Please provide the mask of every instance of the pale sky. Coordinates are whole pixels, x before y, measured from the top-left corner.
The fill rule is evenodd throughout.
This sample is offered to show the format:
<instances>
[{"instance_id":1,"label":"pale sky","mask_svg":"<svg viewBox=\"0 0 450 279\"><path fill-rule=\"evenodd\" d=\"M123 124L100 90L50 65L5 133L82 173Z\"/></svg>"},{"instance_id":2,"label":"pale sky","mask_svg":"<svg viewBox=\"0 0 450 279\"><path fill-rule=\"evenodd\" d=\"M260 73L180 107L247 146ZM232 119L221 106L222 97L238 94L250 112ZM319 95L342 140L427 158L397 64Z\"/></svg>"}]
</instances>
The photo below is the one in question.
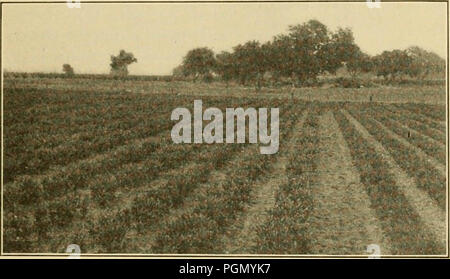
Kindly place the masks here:
<instances>
[{"instance_id":1,"label":"pale sky","mask_svg":"<svg viewBox=\"0 0 450 279\"><path fill-rule=\"evenodd\" d=\"M381 8L369 8L364 3L283 3L149 4L95 4L81 3L81 9L70 9L64 4L4 4L2 17L3 69L10 71L45 72L62 72L62 64L70 63L77 73L109 73L110 55L115 55L122 49L133 53L139 62L128 67L130 74L145 75L170 74L172 69L179 64L186 52L192 48L206 46L211 48L217 53L249 40L268 41L275 35L286 32L289 25L302 23L312 19L317 19L333 30L340 26L352 28L357 43L363 50L372 55L378 54L384 50L401 49L414 45L433 51L445 59L447 54L446 3L381 3Z\"/></svg>"}]
</instances>

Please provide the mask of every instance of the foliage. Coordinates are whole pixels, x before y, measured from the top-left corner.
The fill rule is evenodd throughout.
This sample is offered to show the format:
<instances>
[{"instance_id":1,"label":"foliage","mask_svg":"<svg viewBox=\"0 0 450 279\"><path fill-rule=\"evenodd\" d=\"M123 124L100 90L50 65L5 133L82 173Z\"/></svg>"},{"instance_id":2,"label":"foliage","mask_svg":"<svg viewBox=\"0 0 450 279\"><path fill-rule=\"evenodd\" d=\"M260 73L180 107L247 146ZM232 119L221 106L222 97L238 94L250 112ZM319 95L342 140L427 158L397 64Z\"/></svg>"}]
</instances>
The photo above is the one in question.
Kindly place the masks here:
<instances>
[{"instance_id":1,"label":"foliage","mask_svg":"<svg viewBox=\"0 0 450 279\"><path fill-rule=\"evenodd\" d=\"M68 76L73 76L74 74L74 70L70 64L63 64L63 72Z\"/></svg>"},{"instance_id":2,"label":"foliage","mask_svg":"<svg viewBox=\"0 0 450 279\"><path fill-rule=\"evenodd\" d=\"M396 49L391 51L385 51L379 55L374 57L374 61L375 69L377 76L382 76L386 79L391 78L389 79L395 80L397 77L408 74L408 70L412 62L412 58L408 55L406 51Z\"/></svg>"},{"instance_id":3,"label":"foliage","mask_svg":"<svg viewBox=\"0 0 450 279\"><path fill-rule=\"evenodd\" d=\"M206 47L201 48L196 48L189 51L186 55L183 60L182 66L183 74L187 76L193 77L194 81L198 81L198 78L203 78L208 75L212 73L216 65L216 61L215 59L214 52L210 49Z\"/></svg>"},{"instance_id":4,"label":"foliage","mask_svg":"<svg viewBox=\"0 0 450 279\"><path fill-rule=\"evenodd\" d=\"M353 78L354 77L359 73L367 73L373 70L373 62L370 56L358 49L349 56L348 60L346 64L346 68Z\"/></svg>"},{"instance_id":5,"label":"foliage","mask_svg":"<svg viewBox=\"0 0 450 279\"><path fill-rule=\"evenodd\" d=\"M216 55L216 63L215 72L220 76L222 80L226 82L226 83L228 87L228 84L233 78L237 76L237 73L234 59L236 58L229 52L224 51Z\"/></svg>"},{"instance_id":6,"label":"foliage","mask_svg":"<svg viewBox=\"0 0 450 279\"><path fill-rule=\"evenodd\" d=\"M317 20L310 20L305 23L289 26L287 34L276 35L272 40L262 43L253 40L233 47L233 52L223 52L214 57L213 52L206 47L194 49L188 52L182 65L185 75L193 76L195 81L200 76L211 77L212 73L216 74L227 84L233 80L244 86L254 84L258 90L263 86L265 77L272 79L272 84L279 84L281 80L288 80L293 86L297 85L302 86L318 85L318 76L326 73L335 74L339 68L345 65L350 74L354 79L358 74L372 72L391 82L407 76L422 79L431 74L445 72L445 60L434 53L426 51L418 47L411 47L406 50L398 50L386 51L373 57L362 51L355 41L352 30L348 28L339 28L335 31L329 30L324 24ZM210 78L202 78L206 81L210 81Z\"/></svg>"},{"instance_id":7,"label":"foliage","mask_svg":"<svg viewBox=\"0 0 450 279\"><path fill-rule=\"evenodd\" d=\"M423 79L431 74L436 73L445 73L445 60L436 54L432 52L427 51L417 46L411 46L406 51L408 55L412 60L406 72L412 77Z\"/></svg>"},{"instance_id":8,"label":"foliage","mask_svg":"<svg viewBox=\"0 0 450 279\"><path fill-rule=\"evenodd\" d=\"M127 76L128 74L128 65L129 65L138 61L137 60L131 52L127 52L123 50L120 50L120 52L118 56L111 55L110 60L111 58L110 68L111 66L111 72L110 70L111 75L116 76Z\"/></svg>"},{"instance_id":9,"label":"foliage","mask_svg":"<svg viewBox=\"0 0 450 279\"><path fill-rule=\"evenodd\" d=\"M261 79L265 71L264 53L259 42L255 41L250 41L242 45L238 45L233 48L234 52L233 54L234 58L237 75L241 84L246 85L248 81L256 81L259 86Z\"/></svg>"}]
</instances>

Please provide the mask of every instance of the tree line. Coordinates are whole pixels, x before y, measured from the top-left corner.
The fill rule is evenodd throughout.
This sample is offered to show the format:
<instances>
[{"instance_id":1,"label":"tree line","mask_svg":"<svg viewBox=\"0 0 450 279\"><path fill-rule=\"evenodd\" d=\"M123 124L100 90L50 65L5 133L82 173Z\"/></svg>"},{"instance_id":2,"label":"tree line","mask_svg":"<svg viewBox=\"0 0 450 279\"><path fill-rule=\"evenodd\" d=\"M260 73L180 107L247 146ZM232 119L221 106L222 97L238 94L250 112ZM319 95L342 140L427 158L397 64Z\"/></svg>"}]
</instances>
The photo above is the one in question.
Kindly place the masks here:
<instances>
[{"instance_id":1,"label":"tree line","mask_svg":"<svg viewBox=\"0 0 450 279\"><path fill-rule=\"evenodd\" d=\"M173 76L189 78L195 81L212 81L216 76L226 83L234 81L242 85L254 84L259 89L265 76L269 75L271 80L276 82L282 79L288 79L295 85L299 86L316 82L319 75L326 73L335 74L338 69L345 66L352 77L356 77L360 74L371 72L388 80L394 80L407 76L419 79L423 79L431 74L445 72L445 60L434 53L415 46L402 50L383 51L380 55L371 56L361 50L355 42L352 30L348 28L339 28L334 32L329 30L324 24L317 20L311 20L305 23L289 26L288 33L275 36L272 40L262 44L254 40L233 47L231 52L225 51L215 54L209 47L203 47L192 49L184 56L182 64L173 70Z\"/></svg>"},{"instance_id":2,"label":"tree line","mask_svg":"<svg viewBox=\"0 0 450 279\"><path fill-rule=\"evenodd\" d=\"M288 80L294 86L302 86L317 82L318 76L327 73L333 75L344 65L353 79L362 73L372 73L387 80L395 80L407 76L417 79L424 79L434 73L445 73L445 60L434 53L425 50L417 46L413 46L403 50L383 51L380 55L371 56L361 50L355 41L351 28L339 28L335 31L331 31L324 24L317 20L311 20L305 23L289 26L287 34L281 34L276 36L270 41L263 43L253 40L233 47L231 52L225 51L216 54L208 47L195 48L187 52L181 64L173 70L173 77L208 82L218 78L228 84L233 81L246 86L252 84L259 88L268 77L273 83L277 83L281 80ZM110 75L117 78L128 76L128 65L138 62L132 53L121 49L118 55L110 55ZM63 64L63 72L68 76L74 76L74 69L68 64Z\"/></svg>"}]
</instances>

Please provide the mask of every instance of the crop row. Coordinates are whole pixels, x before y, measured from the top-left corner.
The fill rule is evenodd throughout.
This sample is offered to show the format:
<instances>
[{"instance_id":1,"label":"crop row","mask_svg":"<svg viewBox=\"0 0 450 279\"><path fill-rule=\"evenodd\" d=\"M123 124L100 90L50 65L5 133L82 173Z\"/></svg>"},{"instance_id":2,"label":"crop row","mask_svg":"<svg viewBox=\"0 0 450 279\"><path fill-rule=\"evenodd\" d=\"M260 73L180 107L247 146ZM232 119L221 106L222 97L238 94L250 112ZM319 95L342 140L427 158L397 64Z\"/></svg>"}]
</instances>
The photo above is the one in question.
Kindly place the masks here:
<instances>
[{"instance_id":1,"label":"crop row","mask_svg":"<svg viewBox=\"0 0 450 279\"><path fill-rule=\"evenodd\" d=\"M446 121L446 110L445 105L436 105L420 104L416 104L410 103L408 104L404 104L394 105L397 106L395 107L408 109L410 111L422 114L432 118L438 121Z\"/></svg>"},{"instance_id":2,"label":"crop row","mask_svg":"<svg viewBox=\"0 0 450 279\"><path fill-rule=\"evenodd\" d=\"M191 185L181 185L183 177L191 180L198 175L204 175L199 179L206 179L214 160L219 161L225 157L233 155L232 145L220 151L218 146L213 145L205 148L195 148L196 151L186 152L181 151L169 156L179 158L178 165L174 164L169 166L155 175L150 171L151 167L146 167L154 162L145 162L138 166L134 165L121 168L117 173L95 178L91 181L94 183L90 189L88 208L88 213L84 216L80 215L74 216L72 225L68 225L51 234L51 242L56 250L63 249L69 237L78 237L71 233L71 228L75 228L81 224L84 228L84 239L77 243L87 251L91 251L99 247L103 251L118 251L113 249L120 242L114 241L118 233L129 231L132 228L140 228L139 223L122 224L115 228L104 225L108 223L113 224L116 217L121 221L125 218L137 221L134 217L144 220L152 213L156 214L156 209L161 202L168 202L159 196L147 203L142 208L143 203L135 202L144 200L161 190L184 191L188 191ZM133 216L133 212L140 212ZM184 159L180 157L190 157ZM127 212L126 216L122 212ZM193 161L199 163L191 163Z\"/></svg>"},{"instance_id":3,"label":"crop row","mask_svg":"<svg viewBox=\"0 0 450 279\"><path fill-rule=\"evenodd\" d=\"M375 110L369 108L365 110L371 113L369 114L385 125L396 134L401 136L405 138L408 142L422 150L430 156L435 158L444 165L446 161L445 147L440 144L436 144L436 142L418 133L414 133L410 130L403 126L398 122L393 120L390 115L381 109Z\"/></svg>"},{"instance_id":4,"label":"crop row","mask_svg":"<svg viewBox=\"0 0 450 279\"><path fill-rule=\"evenodd\" d=\"M399 166L407 172L410 176L414 178L418 187L424 189L432 198L436 200L441 208L445 211L446 197L446 178L439 173L436 169L431 166L426 158L421 158L415 151L404 145L388 134L381 128L379 124L374 121L368 115L360 113L358 109L353 109L349 112L354 115L377 140L388 150ZM388 125L387 128L391 128Z\"/></svg>"},{"instance_id":5,"label":"crop row","mask_svg":"<svg viewBox=\"0 0 450 279\"><path fill-rule=\"evenodd\" d=\"M429 137L441 143L441 144L445 144L446 140L446 136L445 132L440 129L437 129L432 127L423 120L425 119L415 116L417 115L412 115L408 111L392 108L388 106L373 106L372 108L380 113L384 113L387 116L403 124L404 125L417 131L424 135Z\"/></svg>"},{"instance_id":6,"label":"crop row","mask_svg":"<svg viewBox=\"0 0 450 279\"><path fill-rule=\"evenodd\" d=\"M393 105L387 105L386 108L387 109L394 113L400 113L405 115L409 118L413 120L424 124L433 129L435 129L443 133L446 133L446 128L445 123L429 117L424 114L412 111L407 109L400 105L396 104L391 104ZM436 108L439 109L443 109L440 107Z\"/></svg>"},{"instance_id":7,"label":"crop row","mask_svg":"<svg viewBox=\"0 0 450 279\"><path fill-rule=\"evenodd\" d=\"M217 179L212 184L208 183L204 190L196 192L195 203L187 210L180 211L178 216L170 220L160 228L152 246L151 251L155 253L208 253L222 250L220 239L228 226L234 221L246 204L250 202L255 183L259 179L264 179L266 172L270 170L271 164L279 155L271 156L255 154L256 148L252 148L241 157L229 161L223 170L223 175L227 179ZM285 125L280 133L282 139L287 139L291 131L294 120L298 114L291 110L289 120L285 120ZM283 148L287 140L283 140Z\"/></svg>"},{"instance_id":8,"label":"crop row","mask_svg":"<svg viewBox=\"0 0 450 279\"><path fill-rule=\"evenodd\" d=\"M10 181L19 175L24 174L38 174L49 169L51 166L60 165L65 165L77 160L81 160L100 153L106 152L118 146L123 145L132 140L144 137L150 137L155 135L159 132L169 129L171 125L170 118L163 119L153 119L139 124L139 126L125 131L117 130L100 136L90 132L88 136L76 139L72 139L54 148L40 148L36 150L31 150L25 154L5 152L5 165L4 170L5 174L4 178L6 183Z\"/></svg>"},{"instance_id":9,"label":"crop row","mask_svg":"<svg viewBox=\"0 0 450 279\"><path fill-rule=\"evenodd\" d=\"M201 184L205 184L213 171L220 169L225 165L230 158L234 157L236 153L240 154L245 145L213 145L212 149L203 152L203 157L191 158L193 163L199 161L203 163L190 165L179 170L175 170L170 176L164 179L152 187L146 187L146 191L136 196L130 206L125 209L122 207L115 213L109 212L102 217L101 220L95 221L90 225L89 234L89 240L84 240L84 245L90 249L97 249L101 251L122 251L126 248L131 249L133 243L126 243L125 236L131 232L136 231L132 234L136 238L141 238L151 233L160 224L162 219L174 210L184 206L185 202L193 193L197 194L197 189ZM129 189L129 191L136 191L136 189Z\"/></svg>"},{"instance_id":10,"label":"crop row","mask_svg":"<svg viewBox=\"0 0 450 279\"><path fill-rule=\"evenodd\" d=\"M295 136L297 137L295 147L296 152L289 155L289 162L286 171L287 179L287 183L281 185L276 195L276 202L274 208L269 211L269 218L265 223L257 227L257 243L253 249L255 253L262 254L307 254L309 250L309 241L307 233L308 218L313 207L313 203L311 195L311 188L314 184L316 179L315 171L318 152L318 127L317 120L321 109L317 106L312 108L303 126L301 131L297 131Z\"/></svg>"},{"instance_id":11,"label":"crop row","mask_svg":"<svg viewBox=\"0 0 450 279\"><path fill-rule=\"evenodd\" d=\"M19 117L29 110L29 108L17 110L13 108L5 107L5 123L7 135L6 141L14 143L17 136L21 137L25 140L31 140L35 133L45 133L45 137L50 133L54 138L58 135L65 136L72 134L99 128L104 132L109 129L125 129L133 126L147 118L160 118L160 115L167 116L173 108L181 106L192 106L194 97L186 97L172 98L165 96L154 96L144 95L145 99L138 98L130 105L118 104L116 105L96 99L98 103L88 104L88 111L82 112L71 110L64 110L62 115L41 114L29 112L30 118L22 122L18 121ZM220 107L225 107L226 104L234 104L225 98L216 98L208 97L207 101L213 102ZM64 107L63 103L60 105L44 104L47 108L60 107ZM49 141L47 138L44 145L49 146ZM29 147L33 143L27 142ZM89 98L93 98L97 96L89 96ZM57 133L51 133L53 129ZM28 135L30 138L24 138Z\"/></svg>"},{"instance_id":12,"label":"crop row","mask_svg":"<svg viewBox=\"0 0 450 279\"><path fill-rule=\"evenodd\" d=\"M125 209L121 207L118 214L119 218L115 217L111 220L109 214L100 218L102 219L89 229L89 237L91 241L91 246L87 242L88 248L99 246L101 251L112 252L122 251L127 246L124 237L127 231L136 231L136 237L143 237L165 216L172 210L182 207L186 198L196 191L197 187L202 183L206 183L211 173L216 169L220 168L223 163L241 150L245 145L230 145L221 148L214 145L210 151L202 152L202 156L193 159L200 162L175 171L163 179L162 183L158 183L155 187L151 187L147 189L142 193L134 198L130 206ZM118 223L122 222L124 217L128 218L129 226L119 226ZM104 227L102 223L107 223L111 225Z\"/></svg>"},{"instance_id":13,"label":"crop row","mask_svg":"<svg viewBox=\"0 0 450 279\"><path fill-rule=\"evenodd\" d=\"M73 220L83 220L91 210L92 206L96 208L101 208L112 204L109 198L114 199L116 189L133 192L138 185L152 181L169 168L173 168L191 160L198 161L200 157L195 156L197 150L205 156L207 151L199 145L173 145L163 141L159 142L148 141L121 148L105 156L99 155L99 160L88 160L71 164L66 168L62 168L48 176L29 177L25 176L19 181L9 184L8 191L5 195L6 208L8 208L5 227L5 235L8 240L4 246L11 250L29 250L45 244L52 243L57 232L70 227ZM88 197L77 194L82 189L87 187L91 193ZM214 155L203 157L207 164ZM104 221L94 219L92 227ZM125 215L118 213L117 218L123 221ZM219 166L223 161L219 155L216 165ZM33 214L29 211L32 207L36 207ZM228 156L226 148L221 154ZM215 145L214 149L219 149L221 145ZM102 171L109 175L102 175ZM170 184L175 183L172 178ZM62 194L64 197L56 198ZM97 205L92 205L93 200ZM34 243L34 247L29 245Z\"/></svg>"},{"instance_id":14,"label":"crop row","mask_svg":"<svg viewBox=\"0 0 450 279\"><path fill-rule=\"evenodd\" d=\"M58 125L61 120L68 119L81 122L87 119L93 120L105 117L111 117L110 120L116 115L127 113L131 113L135 114L152 112L156 110L162 111L166 108L162 105L181 102L177 99L168 97L152 96L151 102L149 102L149 96L144 95L122 98L122 94L97 94L93 93L85 94L81 94L82 98L74 93L61 95L60 94L48 93L44 91L41 96L47 95L52 96L52 100L47 102L26 106L21 103L15 103L17 96L15 92L10 93L5 95L5 120L11 128L24 124L28 124L32 123L39 124L44 121L50 122L55 129L60 127ZM24 94L29 98L39 96ZM106 115L109 112L111 116ZM13 102L8 100L15 100Z\"/></svg>"},{"instance_id":15,"label":"crop row","mask_svg":"<svg viewBox=\"0 0 450 279\"><path fill-rule=\"evenodd\" d=\"M42 242L56 237L50 237L52 230L66 230L73 220L84 220L92 210L105 210L110 211L112 206L120 203L115 191L136 194L137 190L147 185L171 169L174 169L192 160L203 162L197 166L201 170L207 170L212 157L220 161L220 156L214 157L219 146L215 145L203 147L199 145L168 145L162 146L150 144L149 149L138 152L133 148L126 150L127 154L117 160L115 156L111 161L105 161L113 165L102 165L106 173L100 173L95 168L91 168L92 173L84 172L84 183L74 187L74 181L69 182L63 178L56 184L44 179L38 187L23 188L23 184L10 193L6 194L6 206L9 216L6 220L7 231L12 235L20 235L20 227L25 228L30 234L27 239L31 237L35 231L40 231L44 234L38 236ZM133 155L134 159L125 165L123 160L129 160L128 155ZM25 222L27 220L32 223L21 227L19 221ZM170 185L176 177L171 176L166 179ZM80 193L85 187L89 191L87 196ZM230 145L223 149L226 154L232 146ZM26 205L20 198L28 197ZM16 241L13 248L24 242ZM34 221L24 216L35 216ZM33 202L29 203L31 195ZM59 175L53 178L58 179ZM74 176L67 176L74 179Z\"/></svg>"},{"instance_id":16,"label":"crop row","mask_svg":"<svg viewBox=\"0 0 450 279\"><path fill-rule=\"evenodd\" d=\"M96 113L79 113L74 111L68 112L63 116L59 116L55 117L47 115L40 116L36 114L29 120L24 123L9 121L5 123L5 132L8 136L5 142L13 147L17 142L26 143L28 149L32 148L35 149L41 146L51 148L70 138L78 134L88 134L88 132L104 133L114 131L118 129L124 130L135 126L141 122L169 116L168 108L164 109L158 108L155 104L155 107L147 106L145 111L138 111L138 108L126 109L120 107L106 107L96 108L92 105L91 109ZM7 111L8 115L16 112Z\"/></svg>"},{"instance_id":17,"label":"crop row","mask_svg":"<svg viewBox=\"0 0 450 279\"><path fill-rule=\"evenodd\" d=\"M215 169L219 169L224 165L228 164L226 161L243 147L242 145L213 145L213 149L204 154L207 158L204 163L176 171L168 178L164 179L162 184L157 182L158 187L152 187L147 191L137 196L131 205L125 209L121 208L119 211L109 212L97 220L92 220L89 231L89 240L85 240L85 245L92 250L96 243L99 247L100 251L119 251L118 248L124 245L124 238L126 234L136 230L139 235L148 234L142 232L151 229L155 225L151 222L160 223L160 218L168 213L168 209L173 210L183 205L186 198L193 193L198 194L195 190L200 183L205 183L209 173ZM198 158L192 158L192 162L199 161L203 161Z\"/></svg>"},{"instance_id":18,"label":"crop row","mask_svg":"<svg viewBox=\"0 0 450 279\"><path fill-rule=\"evenodd\" d=\"M40 199L47 200L86 186L88 179L96 175L101 177L105 171L112 173L123 165L137 163L145 164L145 169L138 169L142 173L145 171L155 175L169 167L178 165L189 158L192 146L194 146L194 150L201 147L198 145L173 145L167 135L159 135L162 137L158 140L137 140L135 143L114 149L109 153L98 155L99 159L85 160L78 161L70 164L66 167L62 167L51 175L45 175L42 177L23 176L12 184L6 184L5 191L6 200L11 206L16 203L20 205L26 205L35 203Z\"/></svg>"},{"instance_id":19,"label":"crop row","mask_svg":"<svg viewBox=\"0 0 450 279\"><path fill-rule=\"evenodd\" d=\"M108 122L108 116L98 119L88 119L88 121L96 122L98 129L88 129L84 132L71 136L71 132L61 131L61 136L55 136L42 133L31 127L25 127L23 131L34 131L29 136L35 140L27 140L26 135L13 135L6 126L5 155L5 182L9 182L18 175L23 174L36 174L46 170L51 166L58 165L63 165L73 161L83 159L94 154L105 152L119 145L125 144L130 141L138 138L151 136L161 131L169 128L171 124L169 111L161 115L154 116L155 112L149 111L147 117L142 116L125 114L113 123ZM223 107L226 103L225 99L214 100L215 104ZM184 104L186 100L175 104L167 103L168 109L172 106ZM84 130L83 125L75 125L75 131ZM61 143L65 136L66 140ZM68 127L72 127L69 122Z\"/></svg>"},{"instance_id":20,"label":"crop row","mask_svg":"<svg viewBox=\"0 0 450 279\"><path fill-rule=\"evenodd\" d=\"M390 241L392 254L433 254L437 252L437 244L429 233L424 230L424 226L415 210L408 202L404 194L400 191L381 154L377 153L372 146L369 145L348 121L342 113L338 111L335 115L341 130L349 146L354 163L359 171L361 180L369 197L372 207L381 223L381 227L386 234Z\"/></svg>"}]
</instances>

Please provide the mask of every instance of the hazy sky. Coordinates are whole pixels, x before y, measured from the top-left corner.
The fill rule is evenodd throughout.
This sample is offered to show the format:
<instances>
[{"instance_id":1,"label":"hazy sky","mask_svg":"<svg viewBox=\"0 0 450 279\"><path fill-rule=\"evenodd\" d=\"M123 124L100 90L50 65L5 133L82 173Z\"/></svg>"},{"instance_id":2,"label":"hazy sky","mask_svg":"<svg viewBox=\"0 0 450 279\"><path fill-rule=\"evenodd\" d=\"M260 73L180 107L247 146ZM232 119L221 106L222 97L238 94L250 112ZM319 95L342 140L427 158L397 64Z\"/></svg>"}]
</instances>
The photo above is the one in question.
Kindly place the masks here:
<instances>
[{"instance_id":1,"label":"hazy sky","mask_svg":"<svg viewBox=\"0 0 450 279\"><path fill-rule=\"evenodd\" d=\"M365 3L268 3L184 4L93 4L81 3L81 9L70 9L64 4L3 4L2 40L3 44L3 69L10 71L26 71L61 72L63 63L70 63L78 73L109 73L110 54L118 54L120 49L133 52L139 62L128 68L131 74L169 74L173 68L179 64L187 51L195 47L207 46L218 52L231 49L235 45L251 40L268 41L275 35L286 32L288 25L302 23L311 19L317 19L334 31L338 26L352 28L357 43L363 50L372 55L388 50L416 45L435 52L446 59L447 50L446 3L382 3L380 8L369 9Z\"/></svg>"}]
</instances>

